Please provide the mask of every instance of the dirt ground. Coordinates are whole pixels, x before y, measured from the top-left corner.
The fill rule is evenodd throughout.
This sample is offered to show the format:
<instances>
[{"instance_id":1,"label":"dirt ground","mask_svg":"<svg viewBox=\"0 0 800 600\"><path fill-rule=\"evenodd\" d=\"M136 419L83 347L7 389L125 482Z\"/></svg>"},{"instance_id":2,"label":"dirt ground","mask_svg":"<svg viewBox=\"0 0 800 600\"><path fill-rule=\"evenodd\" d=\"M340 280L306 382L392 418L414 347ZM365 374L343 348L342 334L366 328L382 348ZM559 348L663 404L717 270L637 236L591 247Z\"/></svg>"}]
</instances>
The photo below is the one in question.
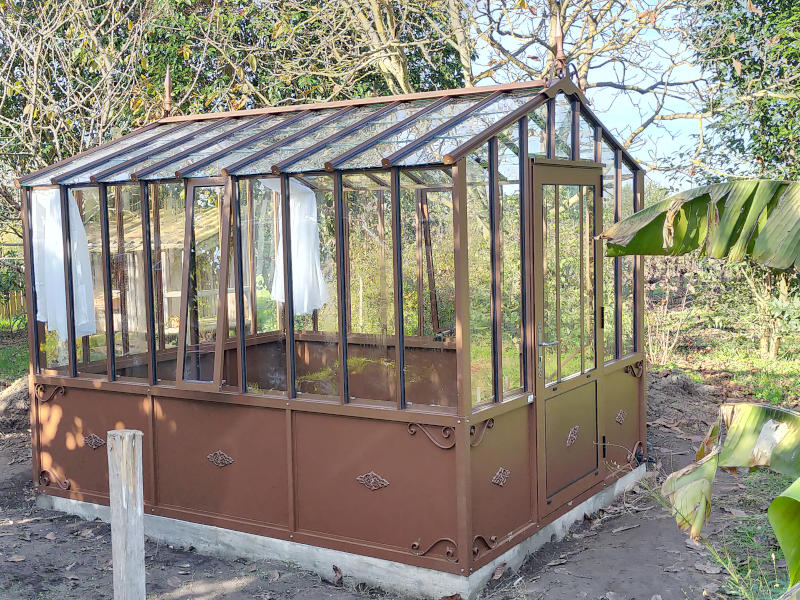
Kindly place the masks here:
<instances>
[{"instance_id":1,"label":"dirt ground","mask_svg":"<svg viewBox=\"0 0 800 600\"><path fill-rule=\"evenodd\" d=\"M675 522L647 489L659 486L664 474L691 462L693 450L716 415L716 405L730 393L723 385L697 386L681 373L649 374L648 404L650 472L646 482L611 506L574 527L567 539L546 545L515 572L508 570L488 585L481 596L487 600L524 599L661 600L707 598L720 598L725 576L705 548L696 546L676 529ZM102 522L91 522L34 507L29 430L12 427L9 420L0 430L0 599L73 599L88 600L112 598L110 527ZM395 598L379 590L355 587L346 572L339 586L284 562L223 560L147 541L146 548L148 598L152 600L239 600ZM715 506L706 532L713 538L735 523L735 512L724 511L725 498L734 498L741 486L734 477L721 472L715 485Z\"/></svg>"}]
</instances>

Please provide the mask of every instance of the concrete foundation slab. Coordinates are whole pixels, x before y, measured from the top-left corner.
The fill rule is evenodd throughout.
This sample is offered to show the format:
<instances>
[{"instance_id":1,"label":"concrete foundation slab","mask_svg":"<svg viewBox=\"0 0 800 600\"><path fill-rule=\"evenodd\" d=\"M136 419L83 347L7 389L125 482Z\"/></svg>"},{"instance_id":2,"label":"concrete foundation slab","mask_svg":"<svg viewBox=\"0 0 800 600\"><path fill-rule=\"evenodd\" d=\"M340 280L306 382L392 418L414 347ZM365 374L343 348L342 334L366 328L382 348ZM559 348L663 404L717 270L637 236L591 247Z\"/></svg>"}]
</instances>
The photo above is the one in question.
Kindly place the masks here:
<instances>
[{"instance_id":1,"label":"concrete foundation slab","mask_svg":"<svg viewBox=\"0 0 800 600\"><path fill-rule=\"evenodd\" d=\"M476 598L492 575L496 566L503 562L513 570L519 568L527 557L552 540L563 539L574 523L610 504L619 495L634 486L645 475L645 466L642 465L619 479L613 484L575 507L525 540L516 545L467 577L346 552L234 531L217 527L158 516L144 514L145 534L151 539L177 546L192 546L200 553L228 558L240 558L274 560L289 562L327 577L331 577L331 565L336 564L346 576L371 586L417 598L439 598L457 593L465 600ZM41 508L69 513L87 520L99 519L108 522L110 515L109 507L55 496L39 495L36 503Z\"/></svg>"}]
</instances>

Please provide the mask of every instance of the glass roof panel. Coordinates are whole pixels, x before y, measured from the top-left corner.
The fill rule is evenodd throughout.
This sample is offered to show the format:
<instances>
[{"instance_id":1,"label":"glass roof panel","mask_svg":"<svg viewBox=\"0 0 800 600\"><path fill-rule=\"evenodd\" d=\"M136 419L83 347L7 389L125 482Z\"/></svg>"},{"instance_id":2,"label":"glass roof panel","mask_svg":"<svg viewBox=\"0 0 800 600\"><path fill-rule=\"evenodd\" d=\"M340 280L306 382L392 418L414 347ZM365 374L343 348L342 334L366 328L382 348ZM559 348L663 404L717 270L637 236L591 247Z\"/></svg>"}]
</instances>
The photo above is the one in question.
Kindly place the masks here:
<instances>
[{"instance_id":1,"label":"glass roof panel","mask_svg":"<svg viewBox=\"0 0 800 600\"><path fill-rule=\"evenodd\" d=\"M420 100L401 104L374 120L369 122L350 134L329 144L307 157L290 166L286 171L292 173L297 172L323 170L325 164L338 156L375 136L414 114L436 100Z\"/></svg>"},{"instance_id":2,"label":"glass roof panel","mask_svg":"<svg viewBox=\"0 0 800 600\"><path fill-rule=\"evenodd\" d=\"M231 134L224 138L183 158L178 158L174 161L142 177L143 180L167 179L174 178L176 172L194 163L204 159L216 153L256 134L260 131L264 131L291 117L295 117L298 113L279 113L255 125Z\"/></svg>"},{"instance_id":3,"label":"glass roof panel","mask_svg":"<svg viewBox=\"0 0 800 600\"><path fill-rule=\"evenodd\" d=\"M185 176L198 177L213 177L222 175L222 169L263 149L333 114L336 109L326 109L313 112L293 123L275 131L260 139L223 155L211 163L189 173L184 173ZM226 142L223 147L231 147ZM265 123L264 129L269 128Z\"/></svg>"},{"instance_id":4,"label":"glass roof panel","mask_svg":"<svg viewBox=\"0 0 800 600\"><path fill-rule=\"evenodd\" d=\"M381 167L381 159L389 155L422 136L428 132L472 106L482 98L473 96L469 97L450 100L439 108L415 121L407 127L397 132L366 149L354 157L341 164L337 168L346 169L371 168Z\"/></svg>"},{"instance_id":5,"label":"glass roof panel","mask_svg":"<svg viewBox=\"0 0 800 600\"><path fill-rule=\"evenodd\" d=\"M113 158L106 161L99 165L60 182L66 184L71 184L86 183L90 182L90 177L105 170L137 156L142 155L146 156L147 152L167 143L178 139L209 125L208 121L197 121L191 123L186 126L179 129L174 129L143 147L132 151L125 152Z\"/></svg>"},{"instance_id":6,"label":"glass roof panel","mask_svg":"<svg viewBox=\"0 0 800 600\"><path fill-rule=\"evenodd\" d=\"M447 131L436 137L425 145L399 161L400 165L408 166L441 163L444 156L491 126L503 117L537 96L539 92L529 92L524 94L503 97L477 111Z\"/></svg>"},{"instance_id":7,"label":"glass roof panel","mask_svg":"<svg viewBox=\"0 0 800 600\"><path fill-rule=\"evenodd\" d=\"M156 127L116 142L102 149L94 151L70 161L55 170L46 172L23 185L32 186L50 185L53 178L58 179L59 175L71 171L76 168L89 164L97 160L115 153L120 150L127 148L143 140L149 139L152 137L162 135L177 127L181 123L171 123ZM87 174L85 182L89 181Z\"/></svg>"},{"instance_id":8,"label":"glass roof panel","mask_svg":"<svg viewBox=\"0 0 800 600\"><path fill-rule=\"evenodd\" d=\"M235 171L235 175L251 175L271 172L271 167L276 164L329 137L339 131L354 124L385 106L386 105L369 105L352 109L334 120L312 131L300 138L296 139L251 163ZM324 169L324 163L317 168L318 171Z\"/></svg>"},{"instance_id":9,"label":"glass roof panel","mask_svg":"<svg viewBox=\"0 0 800 600\"><path fill-rule=\"evenodd\" d=\"M217 135L233 129L241 124L242 120L238 119L233 119L226 121L220 119L217 126L192 136L191 138L178 145L163 151L152 154L146 154L142 160L118 172L109 175L100 179L101 182L112 182L129 181L132 174L169 157L190 149L206 140L210 139ZM109 162L105 168L111 167L115 164L120 164L122 160L115 160ZM203 128L211 124L207 121L200 121ZM150 150L157 150L156 146ZM247 119L253 120L254 116ZM170 177L174 177L174 171Z\"/></svg>"}]
</instances>

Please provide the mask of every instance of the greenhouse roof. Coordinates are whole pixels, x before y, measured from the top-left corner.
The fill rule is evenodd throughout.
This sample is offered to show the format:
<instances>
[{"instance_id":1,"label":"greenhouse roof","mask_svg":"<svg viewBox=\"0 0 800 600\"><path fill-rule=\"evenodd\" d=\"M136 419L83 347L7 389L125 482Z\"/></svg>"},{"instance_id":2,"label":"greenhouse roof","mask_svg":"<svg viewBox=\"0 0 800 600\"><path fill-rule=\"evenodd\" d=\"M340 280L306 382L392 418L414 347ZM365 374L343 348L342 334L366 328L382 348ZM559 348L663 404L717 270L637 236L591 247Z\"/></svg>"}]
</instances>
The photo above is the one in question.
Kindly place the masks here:
<instances>
[{"instance_id":1,"label":"greenhouse roof","mask_svg":"<svg viewBox=\"0 0 800 600\"><path fill-rule=\"evenodd\" d=\"M246 176L385 168L397 166L449 165L538 107L559 91L576 95L585 106L585 98L569 80L562 79L549 86L544 81L537 81L473 88L219 113L165 117L118 138L19 179L19 186L76 185L178 179L188 177Z\"/></svg>"}]
</instances>

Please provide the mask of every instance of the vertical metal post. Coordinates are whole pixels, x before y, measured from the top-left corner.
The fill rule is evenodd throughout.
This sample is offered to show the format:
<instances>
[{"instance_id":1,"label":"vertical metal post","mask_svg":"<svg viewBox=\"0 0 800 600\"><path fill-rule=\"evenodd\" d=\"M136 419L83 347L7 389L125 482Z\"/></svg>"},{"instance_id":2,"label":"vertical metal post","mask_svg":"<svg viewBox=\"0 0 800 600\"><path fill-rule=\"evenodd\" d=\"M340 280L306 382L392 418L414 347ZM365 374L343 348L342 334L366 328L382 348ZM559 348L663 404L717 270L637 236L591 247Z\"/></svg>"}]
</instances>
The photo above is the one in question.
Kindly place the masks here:
<instances>
[{"instance_id":1,"label":"vertical metal post","mask_svg":"<svg viewBox=\"0 0 800 600\"><path fill-rule=\"evenodd\" d=\"M22 210L22 220L24 236L23 254L26 267L25 272L25 282L28 323L30 367L31 375L39 373L40 369L39 334L37 320L37 302L35 284L35 277L33 243L33 236L31 220L32 202L32 192L30 188L20 188L20 199Z\"/></svg>"},{"instance_id":2,"label":"vertical metal post","mask_svg":"<svg viewBox=\"0 0 800 600\"><path fill-rule=\"evenodd\" d=\"M70 221L69 206L69 195L67 186L59 185L62 219L62 236L66 293L67 332L68 364L70 377L77 377L77 363L75 329L74 300Z\"/></svg>"},{"instance_id":3,"label":"vertical metal post","mask_svg":"<svg viewBox=\"0 0 800 600\"><path fill-rule=\"evenodd\" d=\"M550 159L554 158L555 154L556 131L555 118L555 98L550 98L547 102L546 139L546 157Z\"/></svg>"},{"instance_id":4,"label":"vertical metal post","mask_svg":"<svg viewBox=\"0 0 800 600\"><path fill-rule=\"evenodd\" d=\"M458 400L458 415L464 417L471 415L472 407L470 358L470 320L468 238L466 159L461 159L452 167L453 193L453 211L455 278L455 322Z\"/></svg>"},{"instance_id":5,"label":"vertical metal post","mask_svg":"<svg viewBox=\"0 0 800 600\"><path fill-rule=\"evenodd\" d=\"M342 403L348 403L350 399L349 392L348 351L348 323L346 298L347 290L346 274L347 267L345 260L346 254L345 245L343 187L341 171L335 171L334 176L334 197L336 249L337 271L337 298L339 333L340 377L341 399Z\"/></svg>"},{"instance_id":6,"label":"vertical metal post","mask_svg":"<svg viewBox=\"0 0 800 600\"><path fill-rule=\"evenodd\" d=\"M424 333L424 322L423 299L424 292L423 277L423 245L422 222L422 196L424 192L415 189L415 226L416 248L416 264L417 268L416 272L417 284L417 335L421 337Z\"/></svg>"},{"instance_id":7,"label":"vertical metal post","mask_svg":"<svg viewBox=\"0 0 800 600\"><path fill-rule=\"evenodd\" d=\"M290 189L289 176L284 174L281 178L281 206L284 274L284 303L286 319L285 325L286 333L286 361L287 383L287 398L296 398L295 363L294 322L294 312L292 266L291 222L290 217Z\"/></svg>"},{"instance_id":8,"label":"vertical metal post","mask_svg":"<svg viewBox=\"0 0 800 600\"><path fill-rule=\"evenodd\" d=\"M152 385L157 383L156 347L155 340L156 334L155 327L153 281L152 256L150 221L149 184L143 180L140 184L141 212L144 256L146 308L147 330L146 336L148 357L147 363L148 373L148 380Z\"/></svg>"},{"instance_id":9,"label":"vertical metal post","mask_svg":"<svg viewBox=\"0 0 800 600\"><path fill-rule=\"evenodd\" d=\"M161 195L158 183L153 183L150 188L152 192L150 202L151 208L150 213L152 221L152 250L155 257L153 266L155 315L158 345L157 350L164 350L166 346L164 320L164 300L163 291L164 287L163 276L164 263L162 259L160 209Z\"/></svg>"},{"instance_id":10,"label":"vertical metal post","mask_svg":"<svg viewBox=\"0 0 800 600\"><path fill-rule=\"evenodd\" d=\"M400 180L400 172L398 166L391 169L391 217L393 252L394 293L396 361L396 397L399 409L406 409L405 391L404 334L403 300L402 263L401 193Z\"/></svg>"},{"instance_id":11,"label":"vertical metal post","mask_svg":"<svg viewBox=\"0 0 800 600\"><path fill-rule=\"evenodd\" d=\"M521 299L520 297L522 319L521 328L521 358L522 362L521 369L521 386L524 392L529 389L528 365L530 361L529 357L528 340L533 338L529 335L528 328L533 319L529 319L528 310L528 296L527 291L528 281L527 256L528 246L526 233L527 229L526 224L528 217L528 204L527 200L530 195L529 189L530 183L528 179L529 168L528 115L518 121L519 155L519 171L520 233Z\"/></svg>"},{"instance_id":12,"label":"vertical metal post","mask_svg":"<svg viewBox=\"0 0 800 600\"><path fill-rule=\"evenodd\" d=\"M235 298L237 309L237 360L239 371L240 388L242 392L247 392L246 345L245 340L246 334L244 326L245 322L244 316L243 255L241 211L240 183L238 177L231 177L234 239ZM252 201L252 194L248 200Z\"/></svg>"},{"instance_id":13,"label":"vertical metal post","mask_svg":"<svg viewBox=\"0 0 800 600\"><path fill-rule=\"evenodd\" d=\"M580 160L580 106L578 98L576 97L570 99L571 121L571 160Z\"/></svg>"},{"instance_id":14,"label":"vertical metal post","mask_svg":"<svg viewBox=\"0 0 800 600\"><path fill-rule=\"evenodd\" d=\"M255 233L253 178L246 178L246 192L248 216L247 224L248 238L248 256L249 302L251 325L251 334L256 335L258 331L256 280ZM264 199L265 203L269 200Z\"/></svg>"},{"instance_id":15,"label":"vertical metal post","mask_svg":"<svg viewBox=\"0 0 800 600\"><path fill-rule=\"evenodd\" d=\"M622 354L622 291L621 287L622 261L621 257L614 258L614 301L615 337L615 354L614 358L619 358ZM615 208L614 223L618 222L621 218L621 151L617 148L614 152L614 192Z\"/></svg>"},{"instance_id":16,"label":"vertical metal post","mask_svg":"<svg viewBox=\"0 0 800 600\"><path fill-rule=\"evenodd\" d=\"M107 374L109 382L116 380L113 305L113 294L111 276L110 240L108 214L108 202L107 185L102 183L99 186L99 200L101 232L101 246L103 266L104 301L106 332L107 364Z\"/></svg>"},{"instance_id":17,"label":"vertical metal post","mask_svg":"<svg viewBox=\"0 0 800 600\"><path fill-rule=\"evenodd\" d=\"M501 237L501 209L499 205L498 146L498 141L496 136L488 140L488 200L490 233L491 299L491 307L492 337L491 341L492 359L493 402L497 402L501 400L505 386L502 377L502 322L501 307L502 259L500 254L502 250Z\"/></svg>"}]
</instances>

